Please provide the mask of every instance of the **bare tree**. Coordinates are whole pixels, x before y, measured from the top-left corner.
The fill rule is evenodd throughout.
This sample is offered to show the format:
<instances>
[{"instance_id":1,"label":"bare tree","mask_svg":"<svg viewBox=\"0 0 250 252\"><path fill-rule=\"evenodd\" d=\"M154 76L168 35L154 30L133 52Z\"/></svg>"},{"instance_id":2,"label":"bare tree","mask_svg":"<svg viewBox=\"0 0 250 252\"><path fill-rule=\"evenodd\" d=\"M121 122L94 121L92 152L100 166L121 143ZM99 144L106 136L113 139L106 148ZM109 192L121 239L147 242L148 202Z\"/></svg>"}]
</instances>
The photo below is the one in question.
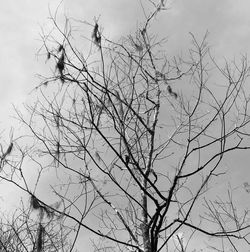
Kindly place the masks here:
<instances>
[{"instance_id":1,"label":"bare tree","mask_svg":"<svg viewBox=\"0 0 250 252\"><path fill-rule=\"evenodd\" d=\"M1 218L0 237L0 252L28 251L32 251L36 252L43 251L69 251L71 247L71 244L68 239L68 235L70 231L64 224L63 218L60 219L60 221L55 219L55 216L47 218L39 211L35 215L32 208L24 209L24 205L22 208L16 209L12 216L10 217L3 213Z\"/></svg>"},{"instance_id":2,"label":"bare tree","mask_svg":"<svg viewBox=\"0 0 250 252\"><path fill-rule=\"evenodd\" d=\"M226 196L223 192L210 193L215 182L225 175L223 161L238 151L249 150L249 95L244 86L249 75L249 69L246 56L239 61L220 67L211 55L207 41L207 33L200 41L190 33L192 44L187 56L168 58L162 50L166 44L164 40L157 41L157 37L150 31L150 26L157 14L166 8L163 0L157 5L153 4L153 9L135 32L117 41L110 41L102 32L101 22L96 20L91 28L92 34L85 34L85 40L81 37L82 49L76 41L73 27L84 25L89 27L87 23L79 21L72 27L73 20L66 19L65 26L61 27L57 21L57 15L51 16L54 27L52 31L43 35L43 46L39 54L47 54L48 64L53 68L51 77L41 75L42 81L36 88L37 100L34 105L26 105L27 111L23 113L16 109L19 118L27 127L34 144L28 152L28 156L39 169L36 188L47 183L51 187L51 191L62 202L63 208L54 208L45 199L40 200L22 174L23 185L17 184L38 201L34 208L47 210L61 215L68 219L68 225L74 229L73 246L81 245L81 237L85 235L92 238L93 251L138 251L142 252L171 251L197 251L201 243L217 251L227 251L232 248L236 251L249 244L249 233L248 210L237 209L230 187ZM9 181L15 183L13 175ZM19 175L21 168L14 171ZM219 81L213 79L213 74Z\"/></svg>"}]
</instances>

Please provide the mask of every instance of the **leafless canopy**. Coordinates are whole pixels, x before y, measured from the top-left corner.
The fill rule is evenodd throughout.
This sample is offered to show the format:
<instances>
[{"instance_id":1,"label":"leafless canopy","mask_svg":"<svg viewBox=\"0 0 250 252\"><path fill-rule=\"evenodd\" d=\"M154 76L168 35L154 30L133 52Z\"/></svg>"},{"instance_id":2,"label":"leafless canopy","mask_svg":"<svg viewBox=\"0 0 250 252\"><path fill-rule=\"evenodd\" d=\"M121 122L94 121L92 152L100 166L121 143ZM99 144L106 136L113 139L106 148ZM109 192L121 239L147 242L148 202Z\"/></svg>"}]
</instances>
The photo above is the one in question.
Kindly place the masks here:
<instances>
[{"instance_id":1,"label":"leafless canopy","mask_svg":"<svg viewBox=\"0 0 250 252\"><path fill-rule=\"evenodd\" d=\"M236 251L242 246L249 246L248 225L248 211L237 211L233 196L233 190L228 189L223 192L214 189L213 185L220 182L226 171L223 160L234 156L236 152L249 149L249 95L244 86L248 78L249 70L246 57L221 67L211 55L207 40L207 34L200 40L190 33L191 43L187 56L169 58L162 50L166 45L164 40L158 41L150 29L151 24L158 13L165 10L166 4L163 0L157 5L153 3L153 9L134 33L123 37L118 41L110 41L103 33L101 20L95 21L91 27L93 31L76 40L75 27L90 27L86 22L75 22L67 18L63 29L57 21L57 16L50 16L55 29L48 35L43 33L43 48L38 52L42 55L49 55L47 62L51 66L52 72L51 76L40 76L42 81L35 91L38 99L34 105L27 105L26 115L17 109L18 117L28 128L35 145L26 153L39 170L36 187L49 176L54 179L47 182L54 194L63 203L61 208L55 208L44 200L38 202L51 211L66 217L75 230L72 249L81 243L81 237L91 235L94 251L138 251L143 252L170 251L190 251L208 246L218 251L227 251L230 246ZM33 196L33 190L22 174L23 188Z\"/></svg>"}]
</instances>

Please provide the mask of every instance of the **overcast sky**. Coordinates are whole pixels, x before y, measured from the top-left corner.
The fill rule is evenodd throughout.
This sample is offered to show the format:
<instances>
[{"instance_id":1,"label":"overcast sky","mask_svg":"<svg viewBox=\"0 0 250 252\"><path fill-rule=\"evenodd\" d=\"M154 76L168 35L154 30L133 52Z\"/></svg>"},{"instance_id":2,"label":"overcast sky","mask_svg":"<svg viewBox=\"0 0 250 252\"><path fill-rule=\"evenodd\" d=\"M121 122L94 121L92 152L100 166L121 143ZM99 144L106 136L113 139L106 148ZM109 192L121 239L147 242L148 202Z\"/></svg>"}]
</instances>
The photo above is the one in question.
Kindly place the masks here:
<instances>
[{"instance_id":1,"label":"overcast sky","mask_svg":"<svg viewBox=\"0 0 250 252\"><path fill-rule=\"evenodd\" d=\"M35 57L41 45L39 34L41 30L40 27L48 25L49 5L53 13L53 11L60 2L59 0L14 0L10 1L2 1L0 11L0 112L1 116L0 123L0 129L8 128L13 121L9 118L14 114L10 111L12 102L20 107L22 103L29 99L29 92L39 83L39 79L35 75L45 71L45 59ZM190 45L190 39L189 32L193 32L196 35L201 38L208 29L210 35L208 39L216 56L220 59L226 58L230 60L243 54L249 54L250 48L250 0L244 0L239 1L231 0L172 0L168 10L162 13L156 18L154 28L162 37L166 36L168 40L166 51L170 54L178 53L187 49ZM139 1L135 0L65 0L62 4L59 13L69 15L67 16L92 22L94 17L100 17L99 21L104 30L105 35L115 39L130 32L135 30L135 28L141 21L143 14ZM244 177L250 173L245 170L237 170L234 172L237 181L244 180ZM247 166L248 160L244 161L244 156L242 165Z\"/></svg>"},{"instance_id":2,"label":"overcast sky","mask_svg":"<svg viewBox=\"0 0 250 252\"><path fill-rule=\"evenodd\" d=\"M1 4L0 15L0 72L1 76L0 83L0 100L1 104L0 108L1 118L0 122L6 120L7 113L11 103L21 103L26 99L29 92L39 80L34 76L41 71L44 66L44 62L40 57L39 61L35 56L41 44L39 40L40 27L48 23L48 6L53 11L60 1L58 0L25 0L21 1L15 0L13 1L6 1ZM156 26L162 34L167 36L169 41L167 50L179 52L188 48L190 40L188 33L191 32L201 37L208 30L210 34L209 40L214 49L219 57L224 57L232 58L242 53L248 53L250 46L250 17L249 13L250 3L248 0L235 1L231 0L211 0L207 1L203 0L173 0L169 6L169 10L160 14L156 21ZM139 1L133 0L75 0L73 1L65 0L60 10L71 17L92 22L94 17L100 17L100 22L104 29L105 34L111 37L116 38L123 34L133 30L140 21L142 17L142 12Z\"/></svg>"}]
</instances>

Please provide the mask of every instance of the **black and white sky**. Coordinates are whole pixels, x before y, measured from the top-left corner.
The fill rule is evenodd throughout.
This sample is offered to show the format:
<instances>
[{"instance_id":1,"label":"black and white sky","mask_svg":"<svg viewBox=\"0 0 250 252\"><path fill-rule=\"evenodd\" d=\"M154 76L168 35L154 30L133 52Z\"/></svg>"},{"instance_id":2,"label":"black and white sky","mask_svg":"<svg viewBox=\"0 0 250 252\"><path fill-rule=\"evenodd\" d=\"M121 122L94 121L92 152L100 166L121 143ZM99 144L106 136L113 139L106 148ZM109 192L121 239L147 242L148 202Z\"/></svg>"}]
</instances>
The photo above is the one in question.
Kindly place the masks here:
<instances>
[{"instance_id":1,"label":"black and white sky","mask_svg":"<svg viewBox=\"0 0 250 252\"><path fill-rule=\"evenodd\" d=\"M49 9L53 12L60 2L59 0L29 0L19 1L15 0L2 2L0 12L0 72L1 76L0 85L0 100L1 104L0 109L2 123L8 114L11 103L18 104L26 100L30 91L38 81L34 75L41 73L45 69L44 62L41 58L37 58L36 55L41 45L40 35L41 27L45 27L48 23ZM247 53L250 49L250 2L246 0L237 1L229 0L222 0L218 1L214 0L207 1L201 0L172 0L168 5L168 10L162 13L158 16L154 27L157 33L168 38L168 50L174 53L187 49L190 45L190 38L188 34L190 31L201 37L208 30L210 34L209 41L216 53L216 57L232 59L238 55ZM100 22L106 35L112 38L117 38L134 30L137 25L143 20L143 13L140 5L140 1L130 0L73 0L75 1L64 0L59 9L60 14L75 18L92 22L94 17L100 17Z\"/></svg>"},{"instance_id":2,"label":"black and white sky","mask_svg":"<svg viewBox=\"0 0 250 252\"><path fill-rule=\"evenodd\" d=\"M36 55L42 44L40 36L41 27L49 27L49 9L53 12L60 3L59 16L66 16L80 20L84 20L93 23L94 17L98 18L106 37L117 39L134 31L144 18L140 0L66 0L62 2L58 0L13 0L11 1L1 1L0 16L0 119L0 128L8 133L11 126L16 124L13 118L14 112L11 104L21 108L23 103L29 100L33 94L31 90L40 83L36 75L46 72L45 58ZM226 59L230 61L242 55L249 54L250 50L250 0L244 0L238 1L232 0L171 0L167 5L168 9L158 15L153 25L154 32L168 39L166 51L171 55L187 50L190 46L190 32L201 38L207 30L209 34L208 39L215 57L222 62ZM250 170L246 168L249 161L246 155L239 153L241 162L228 161L228 166L238 166L229 176L234 176L235 186L239 186L241 182L250 181ZM6 194L13 193L15 189L5 189ZM250 199L250 195L244 195Z\"/></svg>"}]
</instances>

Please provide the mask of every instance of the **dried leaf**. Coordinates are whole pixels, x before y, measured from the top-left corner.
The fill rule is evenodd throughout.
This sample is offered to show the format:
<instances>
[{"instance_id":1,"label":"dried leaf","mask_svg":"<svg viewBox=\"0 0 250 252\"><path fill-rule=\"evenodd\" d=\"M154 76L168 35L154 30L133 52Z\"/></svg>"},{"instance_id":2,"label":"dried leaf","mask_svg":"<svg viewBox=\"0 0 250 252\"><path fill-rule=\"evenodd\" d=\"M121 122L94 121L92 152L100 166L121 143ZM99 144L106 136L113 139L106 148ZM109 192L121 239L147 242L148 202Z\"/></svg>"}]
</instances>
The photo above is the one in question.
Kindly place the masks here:
<instances>
[{"instance_id":1,"label":"dried leaf","mask_svg":"<svg viewBox=\"0 0 250 252\"><path fill-rule=\"evenodd\" d=\"M39 225L37 235L37 252L41 252L43 248L43 246L44 240L43 242L44 232L45 230L41 223L39 223Z\"/></svg>"},{"instance_id":2,"label":"dried leaf","mask_svg":"<svg viewBox=\"0 0 250 252\"><path fill-rule=\"evenodd\" d=\"M48 86L48 81L46 81L41 84L46 87Z\"/></svg>"},{"instance_id":3,"label":"dried leaf","mask_svg":"<svg viewBox=\"0 0 250 252\"><path fill-rule=\"evenodd\" d=\"M143 51L143 46L142 45L135 42L132 36L129 36L129 38L133 47L137 50L135 51L139 51L139 52Z\"/></svg>"},{"instance_id":4,"label":"dried leaf","mask_svg":"<svg viewBox=\"0 0 250 252\"><path fill-rule=\"evenodd\" d=\"M118 90L114 90L114 92L115 96L118 101L120 100L120 95Z\"/></svg>"},{"instance_id":5,"label":"dried leaf","mask_svg":"<svg viewBox=\"0 0 250 252\"><path fill-rule=\"evenodd\" d=\"M125 155L125 161L126 165L128 165L130 160L130 159L129 155Z\"/></svg>"},{"instance_id":6,"label":"dried leaf","mask_svg":"<svg viewBox=\"0 0 250 252\"><path fill-rule=\"evenodd\" d=\"M95 155L95 156L100 163L101 158L98 152L96 150Z\"/></svg>"},{"instance_id":7,"label":"dried leaf","mask_svg":"<svg viewBox=\"0 0 250 252\"><path fill-rule=\"evenodd\" d=\"M165 79L165 75L162 73L158 71L156 71L155 76L156 74L156 78L158 78Z\"/></svg>"},{"instance_id":8,"label":"dried leaf","mask_svg":"<svg viewBox=\"0 0 250 252\"><path fill-rule=\"evenodd\" d=\"M46 207L43 207L44 211L45 211L48 218L53 218L54 214L51 210Z\"/></svg>"},{"instance_id":9,"label":"dried leaf","mask_svg":"<svg viewBox=\"0 0 250 252\"><path fill-rule=\"evenodd\" d=\"M60 58L59 58L56 66L61 76L63 76L63 72L65 67L65 62L64 61L65 59L64 54L63 52Z\"/></svg>"},{"instance_id":10,"label":"dried leaf","mask_svg":"<svg viewBox=\"0 0 250 252\"><path fill-rule=\"evenodd\" d=\"M61 142L57 141L56 146L55 155L55 159L57 159L58 163L59 166L60 151L60 146L61 148L60 143Z\"/></svg>"},{"instance_id":11,"label":"dried leaf","mask_svg":"<svg viewBox=\"0 0 250 252\"><path fill-rule=\"evenodd\" d=\"M249 186L248 182L244 182L243 184L244 188L247 193L250 193L250 184Z\"/></svg>"},{"instance_id":12,"label":"dried leaf","mask_svg":"<svg viewBox=\"0 0 250 252\"><path fill-rule=\"evenodd\" d=\"M96 23L93 30L92 35L93 40L95 45L99 47L101 47L101 38L99 30L99 25Z\"/></svg>"},{"instance_id":13,"label":"dried leaf","mask_svg":"<svg viewBox=\"0 0 250 252\"><path fill-rule=\"evenodd\" d=\"M33 195L32 195L30 199L30 203L32 208L37 210L37 208L38 210L41 206L37 198Z\"/></svg>"},{"instance_id":14,"label":"dried leaf","mask_svg":"<svg viewBox=\"0 0 250 252\"><path fill-rule=\"evenodd\" d=\"M173 91L170 85L168 85L167 88L168 93L169 93L172 97L173 95L176 100L178 96L176 92Z\"/></svg>"},{"instance_id":15,"label":"dried leaf","mask_svg":"<svg viewBox=\"0 0 250 252\"><path fill-rule=\"evenodd\" d=\"M146 28L144 28L141 30L141 34L144 39L145 39L146 32L147 32Z\"/></svg>"},{"instance_id":16,"label":"dried leaf","mask_svg":"<svg viewBox=\"0 0 250 252\"><path fill-rule=\"evenodd\" d=\"M93 34L92 32L92 37L94 40L97 35L99 27L100 26L96 23L94 27Z\"/></svg>"},{"instance_id":17,"label":"dried leaf","mask_svg":"<svg viewBox=\"0 0 250 252\"><path fill-rule=\"evenodd\" d=\"M60 117L59 112L55 115L55 120L56 126L59 130L60 124Z\"/></svg>"},{"instance_id":18,"label":"dried leaf","mask_svg":"<svg viewBox=\"0 0 250 252\"><path fill-rule=\"evenodd\" d=\"M136 51L141 52L143 51L143 47L142 46L135 43L134 44Z\"/></svg>"},{"instance_id":19,"label":"dried leaf","mask_svg":"<svg viewBox=\"0 0 250 252\"><path fill-rule=\"evenodd\" d=\"M57 141L57 149L56 152L58 156L60 153L60 143L61 142Z\"/></svg>"},{"instance_id":20,"label":"dried leaf","mask_svg":"<svg viewBox=\"0 0 250 252\"><path fill-rule=\"evenodd\" d=\"M125 116L124 115L124 112L122 103L120 100L119 105L119 111L118 111L121 117Z\"/></svg>"},{"instance_id":21,"label":"dried leaf","mask_svg":"<svg viewBox=\"0 0 250 252\"><path fill-rule=\"evenodd\" d=\"M64 50L64 48L62 44L60 44L58 48L58 52L62 52L60 51Z\"/></svg>"},{"instance_id":22,"label":"dried leaf","mask_svg":"<svg viewBox=\"0 0 250 252\"><path fill-rule=\"evenodd\" d=\"M39 218L40 222L43 220L44 216L44 209L41 207L39 210Z\"/></svg>"},{"instance_id":23,"label":"dried leaf","mask_svg":"<svg viewBox=\"0 0 250 252\"><path fill-rule=\"evenodd\" d=\"M6 156L10 154L13 148L13 143L11 142L6 152L5 151L5 156Z\"/></svg>"}]
</instances>

